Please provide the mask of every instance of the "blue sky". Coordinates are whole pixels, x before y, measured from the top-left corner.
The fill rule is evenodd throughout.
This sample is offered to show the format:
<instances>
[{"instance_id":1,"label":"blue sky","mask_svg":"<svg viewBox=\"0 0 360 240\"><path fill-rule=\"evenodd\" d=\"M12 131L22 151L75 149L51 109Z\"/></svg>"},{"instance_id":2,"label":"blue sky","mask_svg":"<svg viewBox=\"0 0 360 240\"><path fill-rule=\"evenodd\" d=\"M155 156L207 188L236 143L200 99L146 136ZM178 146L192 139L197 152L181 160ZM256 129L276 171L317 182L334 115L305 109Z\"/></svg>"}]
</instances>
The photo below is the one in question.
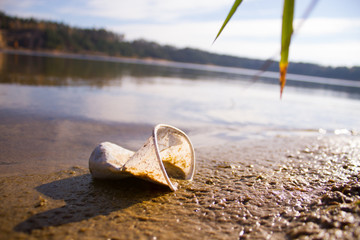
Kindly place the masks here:
<instances>
[{"instance_id":1,"label":"blue sky","mask_svg":"<svg viewBox=\"0 0 360 240\"><path fill-rule=\"evenodd\" d=\"M218 53L246 57L264 59L273 57L278 60L280 44L281 21L283 0L244 0L218 40L212 45L215 36L234 1L232 0L89 0L0 0L0 9L8 14L23 17L33 17L42 19L59 21L72 26L91 28L103 28L124 34L127 41L140 38L178 47L191 47ZM360 66L360 0L319 0L310 16L295 35L291 46L289 60L314 63L333 66ZM295 8L295 29L305 10L312 0L297 0Z\"/></svg>"}]
</instances>

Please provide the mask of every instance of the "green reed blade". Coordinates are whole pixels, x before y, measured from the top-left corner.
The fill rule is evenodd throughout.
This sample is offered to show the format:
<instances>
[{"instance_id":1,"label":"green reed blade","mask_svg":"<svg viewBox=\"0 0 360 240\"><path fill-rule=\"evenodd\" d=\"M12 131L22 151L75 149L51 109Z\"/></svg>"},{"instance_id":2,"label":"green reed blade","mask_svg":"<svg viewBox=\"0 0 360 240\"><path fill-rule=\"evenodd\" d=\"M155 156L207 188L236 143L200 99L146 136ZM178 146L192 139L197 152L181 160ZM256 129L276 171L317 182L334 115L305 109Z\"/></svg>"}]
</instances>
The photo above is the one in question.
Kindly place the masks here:
<instances>
[{"instance_id":1,"label":"green reed blade","mask_svg":"<svg viewBox=\"0 0 360 240\"><path fill-rule=\"evenodd\" d=\"M294 4L295 0L284 0L284 4L282 22L282 26L281 47L281 57L279 65L280 69L280 83L281 87L280 92L280 97L282 94L282 92L286 82L286 75L288 64L289 49L292 33L293 35L293 24L294 8Z\"/></svg>"},{"instance_id":2,"label":"green reed blade","mask_svg":"<svg viewBox=\"0 0 360 240\"><path fill-rule=\"evenodd\" d=\"M216 40L219 36L231 18L240 4L241 4L242 0L235 0L235 1L227 16L225 20L216 37L215 38L214 43Z\"/></svg>"}]
</instances>

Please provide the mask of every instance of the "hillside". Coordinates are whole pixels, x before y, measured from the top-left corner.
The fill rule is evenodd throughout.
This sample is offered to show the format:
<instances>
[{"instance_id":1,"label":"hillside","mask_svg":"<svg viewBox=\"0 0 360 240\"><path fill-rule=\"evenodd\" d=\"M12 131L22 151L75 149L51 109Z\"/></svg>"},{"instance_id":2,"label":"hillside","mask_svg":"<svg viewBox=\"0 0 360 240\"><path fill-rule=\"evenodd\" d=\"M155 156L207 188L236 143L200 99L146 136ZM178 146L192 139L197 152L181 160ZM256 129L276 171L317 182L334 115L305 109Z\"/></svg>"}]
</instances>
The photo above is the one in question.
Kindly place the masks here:
<instances>
[{"instance_id":1,"label":"hillside","mask_svg":"<svg viewBox=\"0 0 360 240\"><path fill-rule=\"evenodd\" d=\"M0 11L0 48L39 50L54 50L63 52L95 54L103 54L113 56L162 59L172 61L205 64L210 64L222 66L237 67L253 69L261 69L268 64L267 70L274 71L278 71L278 66L277 62L267 62L260 60L217 54L190 48L177 48L169 45L164 46L157 43L144 40L126 41L123 34L118 34L102 29L88 29L76 28L60 23L49 21L38 20L31 18L21 18L9 16ZM326 67L318 65L305 63L297 63L291 62L288 71L290 73L333 78L336 78L360 81L360 66L350 68L344 67Z\"/></svg>"}]
</instances>

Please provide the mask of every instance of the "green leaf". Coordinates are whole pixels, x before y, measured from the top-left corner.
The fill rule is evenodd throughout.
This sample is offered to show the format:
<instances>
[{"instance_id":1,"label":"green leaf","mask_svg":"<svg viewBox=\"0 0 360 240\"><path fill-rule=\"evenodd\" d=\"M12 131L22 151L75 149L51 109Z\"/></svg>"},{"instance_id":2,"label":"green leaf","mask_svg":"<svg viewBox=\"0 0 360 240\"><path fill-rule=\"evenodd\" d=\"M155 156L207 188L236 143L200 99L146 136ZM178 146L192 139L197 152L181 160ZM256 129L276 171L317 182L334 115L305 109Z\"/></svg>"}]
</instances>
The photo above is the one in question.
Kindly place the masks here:
<instances>
[{"instance_id":1,"label":"green leaf","mask_svg":"<svg viewBox=\"0 0 360 240\"><path fill-rule=\"evenodd\" d=\"M283 89L285 85L286 81L286 75L288 64L289 48L293 31L293 24L294 8L294 4L295 0L284 0L284 4L282 22L282 26L281 47L281 57L279 65L280 71L280 87L281 85L280 94L280 98L282 95Z\"/></svg>"},{"instance_id":2,"label":"green leaf","mask_svg":"<svg viewBox=\"0 0 360 240\"><path fill-rule=\"evenodd\" d=\"M218 33L216 37L215 38L214 43L216 40L219 36L231 18L237 9L240 4L241 4L242 0L235 0L235 1L223 24Z\"/></svg>"}]
</instances>

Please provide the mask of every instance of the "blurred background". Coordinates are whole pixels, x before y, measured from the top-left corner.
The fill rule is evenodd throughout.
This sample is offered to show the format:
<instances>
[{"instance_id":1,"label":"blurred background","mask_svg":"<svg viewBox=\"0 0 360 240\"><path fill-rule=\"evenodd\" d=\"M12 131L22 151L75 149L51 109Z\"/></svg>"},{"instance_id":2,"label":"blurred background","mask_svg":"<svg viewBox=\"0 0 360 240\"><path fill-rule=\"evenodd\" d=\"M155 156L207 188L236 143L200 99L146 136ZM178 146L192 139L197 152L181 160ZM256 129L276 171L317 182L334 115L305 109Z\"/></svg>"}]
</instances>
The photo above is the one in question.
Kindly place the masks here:
<instances>
[{"instance_id":1,"label":"blurred background","mask_svg":"<svg viewBox=\"0 0 360 240\"><path fill-rule=\"evenodd\" d=\"M97 29L103 29L115 33L121 40L132 41L142 39L164 45L169 45L179 48L189 47L221 54L251 58L264 59L277 56L280 49L280 35L283 0L244 0L223 33L214 45L212 43L216 34L233 4L233 0L199 0L195 1L185 0L174 0L170 2L158 0L124 0L120 1L112 0L82 0L64 1L22 0L18 1L2 0L0 4L0 10L9 15L24 18L33 18L41 20L53 21L78 28ZM290 61L313 63L329 66L345 66L349 67L360 64L360 2L356 0L346 0L342 1L330 0L319 0L313 9L309 17L293 39L290 52ZM295 28L299 25L312 0L296 1L295 12Z\"/></svg>"}]
</instances>

